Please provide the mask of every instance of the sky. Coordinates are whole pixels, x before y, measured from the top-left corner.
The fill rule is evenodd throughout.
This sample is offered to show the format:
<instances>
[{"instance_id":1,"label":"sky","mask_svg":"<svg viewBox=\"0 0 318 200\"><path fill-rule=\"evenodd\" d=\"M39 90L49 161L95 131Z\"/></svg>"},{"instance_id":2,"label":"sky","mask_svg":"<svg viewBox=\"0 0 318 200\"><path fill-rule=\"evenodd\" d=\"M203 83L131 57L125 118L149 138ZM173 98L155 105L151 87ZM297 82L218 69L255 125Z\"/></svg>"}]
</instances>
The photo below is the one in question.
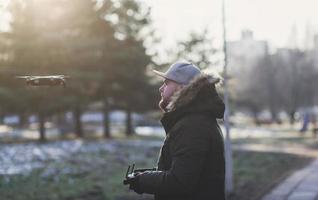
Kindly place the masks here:
<instances>
[{"instance_id":1,"label":"sky","mask_svg":"<svg viewBox=\"0 0 318 200\"><path fill-rule=\"evenodd\" d=\"M255 39L263 40L267 40L272 47L287 47L291 45L291 38L296 38L296 45L300 47L308 46L308 36L318 32L318 11L317 13L318 4L318 0L226 0L226 15L227 39L231 41L239 39L242 30L246 29L253 30ZM154 20L154 25L158 32L162 36L164 44L172 45L178 40L185 38L190 31L195 31L199 32L206 27L211 31L211 36L218 42L222 41L222 15L221 11L222 5L221 0L140 0L152 7L152 16Z\"/></svg>"},{"instance_id":2,"label":"sky","mask_svg":"<svg viewBox=\"0 0 318 200\"><path fill-rule=\"evenodd\" d=\"M307 36L318 32L318 0L226 0L227 40L239 40L242 30L246 29L253 30L255 39L263 40L267 40L272 47L287 47L291 45L291 38L296 38L298 47L310 46L309 40ZM221 7L222 0L138 0L150 6L155 28L158 34L162 39L162 46L166 47L173 46L179 40L185 39L191 31L201 32L205 28L209 28L211 37L214 38L216 44L221 44L222 40ZM1 22L6 20L7 15L1 11L9 0L0 0L0 22L0 28L6 28L5 24Z\"/></svg>"},{"instance_id":3,"label":"sky","mask_svg":"<svg viewBox=\"0 0 318 200\"><path fill-rule=\"evenodd\" d=\"M5 9L9 1L7 0L0 0L0 28L1 30L6 29L6 27L5 22L8 16L7 13L3 12Z\"/></svg>"}]
</instances>

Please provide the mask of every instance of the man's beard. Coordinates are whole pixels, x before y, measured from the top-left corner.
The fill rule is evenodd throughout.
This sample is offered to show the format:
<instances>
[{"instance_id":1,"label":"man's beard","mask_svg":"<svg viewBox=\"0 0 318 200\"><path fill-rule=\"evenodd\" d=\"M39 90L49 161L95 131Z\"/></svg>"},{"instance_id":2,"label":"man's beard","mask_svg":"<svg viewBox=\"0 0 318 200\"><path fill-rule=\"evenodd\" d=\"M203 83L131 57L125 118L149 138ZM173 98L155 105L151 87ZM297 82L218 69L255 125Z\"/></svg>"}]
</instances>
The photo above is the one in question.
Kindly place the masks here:
<instances>
[{"instance_id":1,"label":"man's beard","mask_svg":"<svg viewBox=\"0 0 318 200\"><path fill-rule=\"evenodd\" d=\"M169 103L168 101L163 98L162 97L159 103L159 107L162 111L163 112L167 112L167 109L166 108Z\"/></svg>"}]
</instances>

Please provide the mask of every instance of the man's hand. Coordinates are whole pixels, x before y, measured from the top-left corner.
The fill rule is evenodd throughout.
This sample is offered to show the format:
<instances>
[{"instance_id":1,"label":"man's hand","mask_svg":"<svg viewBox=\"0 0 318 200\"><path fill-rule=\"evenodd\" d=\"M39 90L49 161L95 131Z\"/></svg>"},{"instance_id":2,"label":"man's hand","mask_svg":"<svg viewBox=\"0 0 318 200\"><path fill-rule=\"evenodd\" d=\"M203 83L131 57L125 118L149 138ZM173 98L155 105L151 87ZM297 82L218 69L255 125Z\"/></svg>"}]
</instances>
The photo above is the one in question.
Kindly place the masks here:
<instances>
[{"instance_id":1,"label":"man's hand","mask_svg":"<svg viewBox=\"0 0 318 200\"><path fill-rule=\"evenodd\" d=\"M135 164L133 164L131 169L130 166L130 164L128 167L125 178L123 182L124 185L129 185L129 189L133 190L137 193L140 194L144 193L140 190L139 181L139 177L142 172L136 171L134 171ZM130 168L131 170L130 172Z\"/></svg>"},{"instance_id":2,"label":"man's hand","mask_svg":"<svg viewBox=\"0 0 318 200\"><path fill-rule=\"evenodd\" d=\"M143 174L139 172L138 172L136 173L129 174L123 182L124 185L129 185L129 189L132 190L133 190L137 193L140 194L144 193L140 190L139 182L139 178L140 174Z\"/></svg>"}]
</instances>

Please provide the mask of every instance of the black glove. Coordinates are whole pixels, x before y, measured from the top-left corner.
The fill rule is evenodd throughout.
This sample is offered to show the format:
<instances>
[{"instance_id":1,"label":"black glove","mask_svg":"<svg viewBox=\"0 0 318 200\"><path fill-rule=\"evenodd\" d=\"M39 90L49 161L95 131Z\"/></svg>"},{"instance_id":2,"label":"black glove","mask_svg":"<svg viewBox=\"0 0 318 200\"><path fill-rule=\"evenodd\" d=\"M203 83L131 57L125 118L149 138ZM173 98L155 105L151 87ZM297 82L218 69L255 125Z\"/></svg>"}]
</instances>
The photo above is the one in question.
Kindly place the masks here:
<instances>
[{"instance_id":1,"label":"black glove","mask_svg":"<svg viewBox=\"0 0 318 200\"><path fill-rule=\"evenodd\" d=\"M128 185L129 183L129 188L130 190L134 190L136 193L140 194L144 193L141 190L139 182L140 176L143 173L147 171L156 171L156 168L148 168L134 169L135 165L134 163L132 166L132 167L129 165L127 170L125 178L123 182L124 185Z\"/></svg>"},{"instance_id":2,"label":"black glove","mask_svg":"<svg viewBox=\"0 0 318 200\"><path fill-rule=\"evenodd\" d=\"M139 177L141 173L137 173L139 172L135 173L129 174L123 182L124 185L129 185L129 189L132 190L134 190L136 193L141 194L143 193L140 188L139 181Z\"/></svg>"},{"instance_id":3,"label":"black glove","mask_svg":"<svg viewBox=\"0 0 318 200\"><path fill-rule=\"evenodd\" d=\"M129 189L134 191L139 194L142 194L143 192L141 190L139 182L140 176L140 174L138 174L134 177L136 178L133 178L130 184Z\"/></svg>"}]
</instances>

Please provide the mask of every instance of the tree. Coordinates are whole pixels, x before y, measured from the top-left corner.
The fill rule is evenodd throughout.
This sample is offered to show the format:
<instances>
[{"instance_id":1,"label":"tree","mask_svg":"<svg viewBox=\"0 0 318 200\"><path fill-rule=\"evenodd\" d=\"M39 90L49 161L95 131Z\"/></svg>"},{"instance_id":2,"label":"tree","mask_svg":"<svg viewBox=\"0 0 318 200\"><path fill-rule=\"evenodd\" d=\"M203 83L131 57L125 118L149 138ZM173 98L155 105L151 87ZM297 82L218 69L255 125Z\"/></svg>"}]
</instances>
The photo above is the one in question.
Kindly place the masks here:
<instances>
[{"instance_id":1,"label":"tree","mask_svg":"<svg viewBox=\"0 0 318 200\"><path fill-rule=\"evenodd\" d=\"M316 92L315 86L316 82L316 78L313 77L317 74L317 69L314 65L313 60L309 58L306 52L301 51L296 49L285 50L285 54L281 56L281 66L283 70L284 76L281 77L280 87L281 91L284 91L282 99L283 104L283 108L289 113L290 119L290 123L293 124L295 120L295 114L300 107L306 107L314 105L314 100Z\"/></svg>"},{"instance_id":2,"label":"tree","mask_svg":"<svg viewBox=\"0 0 318 200\"><path fill-rule=\"evenodd\" d=\"M108 80L108 84L101 84L100 91L108 91L113 90L113 98L116 103L115 107L126 110L127 115L126 126L126 134L130 136L133 132L132 123L132 112L144 109L147 109L148 100L146 97L151 91L149 87L149 77L146 76L146 68L152 61L150 55L147 55L144 45L145 40L152 36L152 31L145 31L146 29L150 30L151 21L148 7L144 7L136 1L128 0L115 1L111 6L107 6L108 9L104 17L111 22L115 30L115 36L118 40L118 42L114 49L117 54L112 54L110 65L117 67L112 69L113 77L105 77L104 83ZM104 100L104 114L106 115L109 107L107 100ZM106 120L104 124L107 124L107 116L103 117ZM107 128L104 135L107 136Z\"/></svg>"},{"instance_id":3,"label":"tree","mask_svg":"<svg viewBox=\"0 0 318 200\"><path fill-rule=\"evenodd\" d=\"M10 6L13 18L10 35L11 42L10 51L12 54L9 64L14 68L17 74L60 74L65 73L71 75L74 79L67 89L63 90L43 90L39 88L32 90L33 94L27 101L29 105L36 103L37 106L33 106L31 112L38 112L41 123L47 112L53 114L58 107L71 108L75 110L75 116L78 136L83 136L80 121L80 117L83 107L90 102L89 94L93 94L95 79L98 73L94 70L97 64L94 60L100 47L99 38L93 37L91 33L95 30L96 14L95 5L95 1L78 1L76 5L66 0L34 2L33 0L22 1L12 1ZM69 100L63 101L59 101L62 95ZM44 127L40 130L42 136L44 132ZM48 16L47 11L51 12ZM52 110L46 109L51 107ZM61 104L66 103L66 105Z\"/></svg>"},{"instance_id":4,"label":"tree","mask_svg":"<svg viewBox=\"0 0 318 200\"><path fill-rule=\"evenodd\" d=\"M189 37L183 41L178 41L176 46L176 50L170 50L170 54L175 55L174 61L175 60L184 59L192 62L202 69L211 69L216 67L219 63L219 57L217 56L218 50L214 47L213 43L213 39L209 38L209 33L207 29L206 29L201 33L194 32L190 33Z\"/></svg>"},{"instance_id":5,"label":"tree","mask_svg":"<svg viewBox=\"0 0 318 200\"><path fill-rule=\"evenodd\" d=\"M75 133L80 137L84 135L81 120L81 115L88 105L96 100L104 102L105 136L110 138L108 114L111 108L119 107L134 111L137 100L140 105L147 104L146 99L132 95L131 91L137 91L142 88L146 88L142 94L148 96L148 78L145 74L146 68L151 61L151 56L146 54L146 49L144 45L145 37L149 36L144 29L149 23L149 12L140 6L137 2L126 0L118 2L105 1L99 4L95 1L80 0L75 4L67 0L52 1L46 0L39 2L32 0L21 1L15 0L10 3L10 11L12 16L11 29L9 35L10 44L7 50L10 56L7 64L15 71L13 75L54 74L64 74L72 76L65 89L57 88L48 90L47 88L32 88L32 90L22 89L21 85L5 80L8 87L14 87L21 88L21 93L30 95L25 95L25 104L20 104L18 112L38 113L40 119L69 110L73 110L75 123ZM118 21L107 20L109 16L118 16ZM39 131L44 135L44 125ZM114 105L109 105L110 100L114 101Z\"/></svg>"},{"instance_id":6,"label":"tree","mask_svg":"<svg viewBox=\"0 0 318 200\"><path fill-rule=\"evenodd\" d=\"M244 79L241 76L240 86L237 90L238 95L236 97L237 105L249 108L254 114L256 122L257 120L257 112L267 108L270 112L273 120L279 122L278 113L281 111L286 111L290 117L290 123L293 124L295 120L295 114L300 107L304 107L313 106L316 93L315 86L317 80L313 77L317 74L317 70L314 65L313 60L308 57L307 53L296 49L283 49L272 55L266 55L258 60L255 65L251 67L250 71L246 75Z\"/></svg>"}]
</instances>

